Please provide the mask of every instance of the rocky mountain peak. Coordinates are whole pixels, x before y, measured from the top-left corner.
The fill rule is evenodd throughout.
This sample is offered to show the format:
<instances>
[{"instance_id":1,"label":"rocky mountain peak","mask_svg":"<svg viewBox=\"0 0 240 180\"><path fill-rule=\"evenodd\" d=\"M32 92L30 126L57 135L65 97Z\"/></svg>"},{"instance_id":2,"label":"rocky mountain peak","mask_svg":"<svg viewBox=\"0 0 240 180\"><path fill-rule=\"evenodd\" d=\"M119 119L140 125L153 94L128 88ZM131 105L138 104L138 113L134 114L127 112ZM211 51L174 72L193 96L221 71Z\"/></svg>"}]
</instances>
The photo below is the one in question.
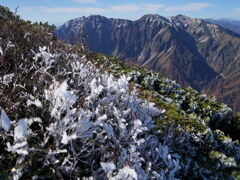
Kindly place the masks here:
<instances>
[{"instance_id":1,"label":"rocky mountain peak","mask_svg":"<svg viewBox=\"0 0 240 180\"><path fill-rule=\"evenodd\" d=\"M102 21L108 21L109 19L104 16L98 15L91 15L86 18L89 20Z\"/></svg>"},{"instance_id":2,"label":"rocky mountain peak","mask_svg":"<svg viewBox=\"0 0 240 180\"><path fill-rule=\"evenodd\" d=\"M193 19L187 16L182 14L179 14L174 17L180 20L184 20L189 19L187 20Z\"/></svg>"},{"instance_id":3,"label":"rocky mountain peak","mask_svg":"<svg viewBox=\"0 0 240 180\"><path fill-rule=\"evenodd\" d=\"M174 25L181 28L185 28L190 26L190 27L194 26L198 26L200 27L202 22L204 21L202 19L194 18L189 17L181 14L180 14L176 16L173 16L169 17L170 22Z\"/></svg>"},{"instance_id":4,"label":"rocky mountain peak","mask_svg":"<svg viewBox=\"0 0 240 180\"><path fill-rule=\"evenodd\" d=\"M165 22L169 23L169 20L168 19L164 17L159 15L160 14L148 14L143 16L139 19L141 20L154 21L158 21Z\"/></svg>"}]
</instances>

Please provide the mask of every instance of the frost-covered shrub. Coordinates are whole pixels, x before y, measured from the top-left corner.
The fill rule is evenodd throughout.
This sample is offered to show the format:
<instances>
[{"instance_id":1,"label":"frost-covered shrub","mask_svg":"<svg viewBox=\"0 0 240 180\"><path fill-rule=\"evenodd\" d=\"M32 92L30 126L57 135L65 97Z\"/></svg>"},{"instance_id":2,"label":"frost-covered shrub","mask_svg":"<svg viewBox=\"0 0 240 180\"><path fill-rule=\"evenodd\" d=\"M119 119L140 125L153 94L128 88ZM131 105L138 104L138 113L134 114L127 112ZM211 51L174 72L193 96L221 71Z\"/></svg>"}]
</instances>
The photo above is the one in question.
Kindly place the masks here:
<instances>
[{"instance_id":1,"label":"frost-covered shrub","mask_svg":"<svg viewBox=\"0 0 240 180\"><path fill-rule=\"evenodd\" d=\"M16 168L12 167L12 173L15 178L33 176L41 176L45 169L49 170L53 167L52 173L59 171L62 176L74 177L79 176L87 176L123 179L130 177L133 179L140 179L154 177L173 179L177 171L181 168L179 165L179 156L173 153L167 146L162 144L156 133L150 133L156 126L152 118L157 117L161 121L161 115L164 111L155 107L153 103L138 98L135 90L129 92L129 79L124 75L117 79L112 76L105 73L100 73L86 58L82 58L72 55L72 60L66 68L61 69L56 73L61 75L67 79L62 82L57 81L54 77L51 77L52 85L47 88L39 99L32 97L27 102L28 106L34 105L40 108L48 108L49 115L51 116L51 121L42 117L35 117L18 120L18 122L12 124L15 128L10 131L8 135L14 137L14 141L6 143L7 151L13 153L17 153ZM47 52L47 48L40 48L40 52L35 55L36 66L40 68L35 70L40 74L48 73L49 67L52 66L53 59L58 57ZM31 161L37 157L40 153L43 158L38 159L38 164L42 166L43 170L39 172L32 171L31 175L25 175L32 164L26 164L29 160ZM72 80L77 88L73 89L67 84L72 84ZM44 107L47 101L48 106ZM37 125L38 130L34 131ZM32 139L38 142L33 143ZM3 112L3 117L7 117ZM4 122L9 119L5 118Z\"/></svg>"},{"instance_id":2,"label":"frost-covered shrub","mask_svg":"<svg viewBox=\"0 0 240 180\"><path fill-rule=\"evenodd\" d=\"M103 72L84 56L79 56L75 54L65 54L64 58L59 54L53 54L49 52L49 48L42 47L33 59L36 77L48 76L47 86L34 86L25 96L26 100L24 107L32 111L24 118L11 121L6 112L2 108L1 115L1 124L4 134L1 144L5 150L1 155L1 159L11 161L7 166L8 171L2 167L3 176L18 178L52 178L56 175L60 178L71 178L76 179L77 177L109 179L148 179L152 178L165 179L185 178L190 175L195 178L211 176L217 178L226 176L219 172L229 168L237 169L239 160L239 144L234 143L230 139L222 140L223 134L219 131L213 132L201 118L192 113L191 118L206 129L203 132L191 129L187 131L180 124L174 127L170 125L164 126L159 130L159 121L164 123L169 106L164 105L165 109L157 108L155 104L139 97L139 89L129 84L131 77L124 75L117 78L110 74ZM184 91L175 91L171 84L176 88L181 88L170 81L166 89L173 88L174 92L184 93ZM176 100L169 101L163 96L158 96L167 103L172 103ZM203 166L209 161L213 165L208 167ZM219 152L221 156L215 155L214 151ZM193 107L197 106L196 102Z\"/></svg>"}]
</instances>

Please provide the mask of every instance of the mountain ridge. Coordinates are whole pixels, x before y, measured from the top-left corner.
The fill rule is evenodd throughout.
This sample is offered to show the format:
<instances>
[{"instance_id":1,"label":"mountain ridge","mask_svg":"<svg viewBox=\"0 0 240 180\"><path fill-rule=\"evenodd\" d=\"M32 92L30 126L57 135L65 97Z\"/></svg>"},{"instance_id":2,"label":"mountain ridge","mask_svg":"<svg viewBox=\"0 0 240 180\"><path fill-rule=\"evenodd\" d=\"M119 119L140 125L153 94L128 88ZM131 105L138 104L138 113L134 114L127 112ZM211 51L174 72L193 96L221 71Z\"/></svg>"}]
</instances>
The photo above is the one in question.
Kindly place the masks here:
<instances>
[{"instance_id":1,"label":"mountain ridge","mask_svg":"<svg viewBox=\"0 0 240 180\"><path fill-rule=\"evenodd\" d=\"M71 24L66 24L57 29L57 36L64 41L68 43L72 43L83 42L87 44L90 50L115 56L129 64L138 65L142 66L160 73L184 85L188 85L200 91L205 89L209 90L208 85L221 77L224 81L240 71L240 39L238 35L217 25L205 21L201 19L192 18L182 15L172 16L167 18L154 14L148 14L135 21L120 19L115 19L92 15L94 16L85 17L84 21L71 20ZM236 105L231 106L235 111L240 111L240 108ZM213 93L209 92L220 97L219 93Z\"/></svg>"}]
</instances>

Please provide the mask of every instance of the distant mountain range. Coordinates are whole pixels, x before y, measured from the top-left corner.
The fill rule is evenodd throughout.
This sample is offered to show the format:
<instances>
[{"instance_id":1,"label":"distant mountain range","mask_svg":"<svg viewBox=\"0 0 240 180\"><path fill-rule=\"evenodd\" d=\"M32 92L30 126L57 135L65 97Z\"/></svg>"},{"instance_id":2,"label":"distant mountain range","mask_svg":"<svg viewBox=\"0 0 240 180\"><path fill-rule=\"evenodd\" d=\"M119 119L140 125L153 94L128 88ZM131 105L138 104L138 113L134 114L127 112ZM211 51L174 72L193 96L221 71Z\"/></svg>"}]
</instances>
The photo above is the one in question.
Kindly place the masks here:
<instances>
[{"instance_id":1,"label":"distant mountain range","mask_svg":"<svg viewBox=\"0 0 240 180\"><path fill-rule=\"evenodd\" d=\"M205 19L205 21L215 24L217 24L236 33L240 34L240 21L236 20L226 19Z\"/></svg>"},{"instance_id":2,"label":"distant mountain range","mask_svg":"<svg viewBox=\"0 0 240 180\"><path fill-rule=\"evenodd\" d=\"M206 92L211 95L215 95L221 100L228 104L236 111L240 111L240 81L236 78L240 76L240 36L233 32L215 24L206 21L201 19L193 19L183 15L179 15L166 18L159 15L151 14L143 17L135 21L107 18L102 16L94 15L87 17L81 17L69 21L57 29L56 35L64 41L71 44L83 42L87 44L90 50L95 52L99 52L115 56L127 63L131 65L139 65L155 71L176 81L184 85L189 85L197 90Z\"/></svg>"}]
</instances>

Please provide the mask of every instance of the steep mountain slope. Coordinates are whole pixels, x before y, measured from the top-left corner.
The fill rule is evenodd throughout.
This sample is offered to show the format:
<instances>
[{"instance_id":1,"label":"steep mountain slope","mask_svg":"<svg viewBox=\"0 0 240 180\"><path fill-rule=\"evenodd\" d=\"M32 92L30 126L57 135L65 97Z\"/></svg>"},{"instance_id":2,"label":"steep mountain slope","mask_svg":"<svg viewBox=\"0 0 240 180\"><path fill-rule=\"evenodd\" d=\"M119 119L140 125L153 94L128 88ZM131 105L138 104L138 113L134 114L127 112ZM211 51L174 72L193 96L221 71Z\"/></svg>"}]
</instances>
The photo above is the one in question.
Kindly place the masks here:
<instances>
[{"instance_id":1,"label":"steep mountain slope","mask_svg":"<svg viewBox=\"0 0 240 180\"><path fill-rule=\"evenodd\" d=\"M240 37L232 32L222 28L218 25L206 23L206 22L200 19L192 19L188 17L179 15L181 16L171 17L171 21L179 27L190 34L194 38L198 51L205 60L216 72L220 74L225 78L229 77L234 74L240 70Z\"/></svg>"},{"instance_id":2,"label":"steep mountain slope","mask_svg":"<svg viewBox=\"0 0 240 180\"><path fill-rule=\"evenodd\" d=\"M240 21L236 20L226 19L204 19L205 21L215 24L217 24L223 27L224 28L228 29L238 34L240 34Z\"/></svg>"},{"instance_id":3,"label":"steep mountain slope","mask_svg":"<svg viewBox=\"0 0 240 180\"><path fill-rule=\"evenodd\" d=\"M136 21L108 19L101 16L91 16L87 18L84 17L70 21L58 29L57 36L69 43L82 42L84 37L86 39L89 49L96 52L100 52L113 55L129 63L133 63L142 65L147 68L161 73L185 85L189 84L194 88L199 89L206 85L210 81L216 78L217 74L209 67L193 45L194 41L188 34L175 26L172 26L167 19L157 15L147 15Z\"/></svg>"},{"instance_id":4,"label":"steep mountain slope","mask_svg":"<svg viewBox=\"0 0 240 180\"><path fill-rule=\"evenodd\" d=\"M123 65L115 58L101 54L92 53L85 50L83 46L73 46L61 43L53 37L51 29L48 25L31 24L20 19L7 9L0 6L0 25L5 28L0 31L1 42L0 46L1 51L0 58L1 65L0 84L0 153L0 178L5 179L84 179L117 179L122 180L133 179L186 179L190 177L194 179L229 179L240 178L240 145L238 141L234 141L230 138L239 138L232 130L239 132L239 118L233 116L232 110L223 104L218 104L215 99L211 99L190 88L183 88L175 82L163 77L156 73L137 68L131 68ZM42 42L40 37L44 37Z\"/></svg>"},{"instance_id":5,"label":"steep mountain slope","mask_svg":"<svg viewBox=\"0 0 240 180\"><path fill-rule=\"evenodd\" d=\"M236 74L226 79L220 78L217 80L209 84L203 91L209 95L218 97L218 99L220 102L224 102L231 105L233 108L234 109L239 111L239 106L240 88L240 73L236 73Z\"/></svg>"},{"instance_id":6,"label":"steep mountain slope","mask_svg":"<svg viewBox=\"0 0 240 180\"><path fill-rule=\"evenodd\" d=\"M110 19L100 16L93 16L78 18L70 21L57 29L57 36L61 39L68 43L84 42L88 45L89 49L96 52L100 52L116 56L127 63L133 65L140 65L164 75L184 85L189 85L198 90L202 90L216 79L223 78L229 78L240 71L240 38L232 32L210 23L208 23L200 19L192 19L182 15L166 18L156 15L144 15L141 19L134 21L115 19ZM240 110L238 107L235 111Z\"/></svg>"}]
</instances>

